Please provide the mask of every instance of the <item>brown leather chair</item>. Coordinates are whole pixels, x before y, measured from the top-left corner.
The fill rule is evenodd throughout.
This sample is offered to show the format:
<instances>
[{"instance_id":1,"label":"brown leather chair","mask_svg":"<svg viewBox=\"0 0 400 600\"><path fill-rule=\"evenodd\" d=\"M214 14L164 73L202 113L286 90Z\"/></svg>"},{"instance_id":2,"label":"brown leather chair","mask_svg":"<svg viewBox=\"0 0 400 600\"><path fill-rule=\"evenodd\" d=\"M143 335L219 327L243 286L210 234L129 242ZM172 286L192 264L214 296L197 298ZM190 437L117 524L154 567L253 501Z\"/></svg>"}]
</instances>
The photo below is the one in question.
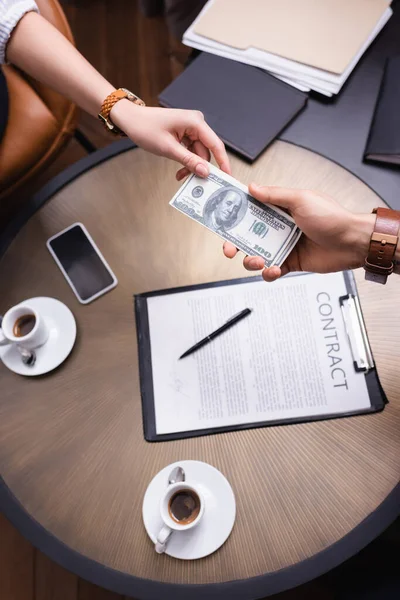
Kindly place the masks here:
<instances>
[{"instance_id":1,"label":"brown leather chair","mask_svg":"<svg viewBox=\"0 0 400 600\"><path fill-rule=\"evenodd\" d=\"M7 205L7 199L50 164L67 143L75 132L77 121L77 110L75 105L54 91L32 79L11 65L3 65L3 71L7 82L9 101L9 113L6 129L0 145L0 219L2 220L12 212L12 207ZM73 37L64 13L57 0L36 0L41 15L59 29L68 40L74 43Z\"/></svg>"}]
</instances>

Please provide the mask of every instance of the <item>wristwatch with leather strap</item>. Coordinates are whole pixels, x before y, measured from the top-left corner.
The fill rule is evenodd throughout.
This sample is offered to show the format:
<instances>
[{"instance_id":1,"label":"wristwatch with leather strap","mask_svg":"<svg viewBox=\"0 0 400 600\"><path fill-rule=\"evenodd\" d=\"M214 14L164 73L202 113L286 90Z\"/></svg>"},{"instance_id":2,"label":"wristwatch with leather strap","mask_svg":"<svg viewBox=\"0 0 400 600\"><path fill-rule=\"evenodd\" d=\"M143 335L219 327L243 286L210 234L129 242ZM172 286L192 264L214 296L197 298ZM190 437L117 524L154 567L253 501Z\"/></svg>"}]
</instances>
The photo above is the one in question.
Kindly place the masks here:
<instances>
[{"instance_id":1,"label":"wristwatch with leather strap","mask_svg":"<svg viewBox=\"0 0 400 600\"><path fill-rule=\"evenodd\" d=\"M98 116L108 131L117 135L125 136L126 134L111 122L110 113L114 105L121 99L126 99L140 106L145 106L145 103L136 95L127 89L125 88L119 88L107 96L103 102Z\"/></svg>"},{"instance_id":2,"label":"wristwatch with leather strap","mask_svg":"<svg viewBox=\"0 0 400 600\"><path fill-rule=\"evenodd\" d=\"M376 216L376 220L373 232L371 236L369 251L365 263L364 268L366 272L366 279L380 283L386 284L388 276L393 273L395 265L394 260L397 246L399 242L400 228L400 212L385 208L376 208L372 211Z\"/></svg>"}]
</instances>

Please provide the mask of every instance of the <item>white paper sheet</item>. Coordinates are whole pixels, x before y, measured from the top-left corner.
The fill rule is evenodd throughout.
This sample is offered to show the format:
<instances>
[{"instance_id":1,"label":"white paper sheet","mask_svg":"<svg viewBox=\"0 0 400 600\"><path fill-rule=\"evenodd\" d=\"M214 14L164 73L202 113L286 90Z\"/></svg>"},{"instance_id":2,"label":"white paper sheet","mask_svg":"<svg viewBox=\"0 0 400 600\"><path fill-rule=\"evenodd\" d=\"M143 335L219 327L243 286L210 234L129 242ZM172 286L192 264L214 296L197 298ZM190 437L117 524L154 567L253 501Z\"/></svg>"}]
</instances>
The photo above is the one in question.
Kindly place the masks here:
<instances>
[{"instance_id":1,"label":"white paper sheet","mask_svg":"<svg viewBox=\"0 0 400 600\"><path fill-rule=\"evenodd\" d=\"M195 20L184 34L182 43L194 48L261 68L267 71L271 74L303 91L311 89L328 96L338 93L365 52L393 14L392 8L388 7L384 12L372 31L343 73L339 75L275 55L256 48L249 48L245 50L230 47L196 33L196 25L201 19L203 14L209 10L214 0L210 0Z\"/></svg>"},{"instance_id":2,"label":"white paper sheet","mask_svg":"<svg viewBox=\"0 0 400 600\"><path fill-rule=\"evenodd\" d=\"M338 298L347 294L343 273L326 275L304 275L285 278L273 284L258 281L157 296L148 298L148 308L157 434L198 430L239 424L351 412L368 408L370 403L364 374L355 371ZM232 316L247 307L254 309L252 314L192 355L179 361L179 356L195 343L216 329Z\"/></svg>"}]
</instances>

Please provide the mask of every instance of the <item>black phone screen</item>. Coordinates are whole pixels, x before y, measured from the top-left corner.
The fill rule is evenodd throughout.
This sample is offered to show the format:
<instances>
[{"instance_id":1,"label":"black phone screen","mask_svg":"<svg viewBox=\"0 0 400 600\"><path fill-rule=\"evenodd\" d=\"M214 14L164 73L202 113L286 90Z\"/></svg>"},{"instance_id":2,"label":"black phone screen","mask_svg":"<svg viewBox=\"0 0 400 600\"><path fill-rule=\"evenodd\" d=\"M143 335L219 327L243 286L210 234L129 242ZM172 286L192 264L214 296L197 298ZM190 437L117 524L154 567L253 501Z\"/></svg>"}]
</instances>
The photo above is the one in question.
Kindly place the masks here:
<instances>
[{"instance_id":1,"label":"black phone screen","mask_svg":"<svg viewBox=\"0 0 400 600\"><path fill-rule=\"evenodd\" d=\"M75 288L77 293L82 300L87 300L104 289L112 285L114 278L101 259L81 226L77 225L50 241L49 244Z\"/></svg>"}]
</instances>

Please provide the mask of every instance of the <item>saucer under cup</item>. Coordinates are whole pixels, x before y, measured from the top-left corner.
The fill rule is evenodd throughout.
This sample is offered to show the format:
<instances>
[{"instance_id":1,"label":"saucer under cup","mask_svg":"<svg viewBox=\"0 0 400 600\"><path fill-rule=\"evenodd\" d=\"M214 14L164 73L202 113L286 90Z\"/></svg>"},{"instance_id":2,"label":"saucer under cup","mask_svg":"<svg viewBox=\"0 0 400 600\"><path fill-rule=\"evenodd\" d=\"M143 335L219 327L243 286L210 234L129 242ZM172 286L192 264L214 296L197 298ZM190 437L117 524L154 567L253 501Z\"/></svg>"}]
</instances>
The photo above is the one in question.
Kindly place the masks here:
<instances>
[{"instance_id":1,"label":"saucer under cup","mask_svg":"<svg viewBox=\"0 0 400 600\"><path fill-rule=\"evenodd\" d=\"M168 486L168 479L171 472L176 466L181 466L185 472L185 480L189 483L194 483L201 491L205 506L203 517L197 526L185 531L175 531L168 541L165 554L178 559L191 560L202 558L216 551L227 539L232 531L236 514L236 505L233 490L224 475L214 467L204 462L187 460L174 463L166 467L155 476L147 488L144 499L142 512L145 528L151 540L155 544L157 536L164 524L160 512L160 502Z\"/></svg>"},{"instance_id":2,"label":"saucer under cup","mask_svg":"<svg viewBox=\"0 0 400 600\"><path fill-rule=\"evenodd\" d=\"M69 355L74 345L76 337L76 324L74 316L68 307L60 301L56 299L47 297L36 297L23 302L20 304L28 304L42 316L49 330L49 336L47 342L42 346L35 349L36 357L35 365L31 366L26 365L21 361L21 356L15 344L11 344L6 346L0 346L0 358L6 367L18 374L29 376L41 375L53 370L61 364Z\"/></svg>"}]
</instances>

